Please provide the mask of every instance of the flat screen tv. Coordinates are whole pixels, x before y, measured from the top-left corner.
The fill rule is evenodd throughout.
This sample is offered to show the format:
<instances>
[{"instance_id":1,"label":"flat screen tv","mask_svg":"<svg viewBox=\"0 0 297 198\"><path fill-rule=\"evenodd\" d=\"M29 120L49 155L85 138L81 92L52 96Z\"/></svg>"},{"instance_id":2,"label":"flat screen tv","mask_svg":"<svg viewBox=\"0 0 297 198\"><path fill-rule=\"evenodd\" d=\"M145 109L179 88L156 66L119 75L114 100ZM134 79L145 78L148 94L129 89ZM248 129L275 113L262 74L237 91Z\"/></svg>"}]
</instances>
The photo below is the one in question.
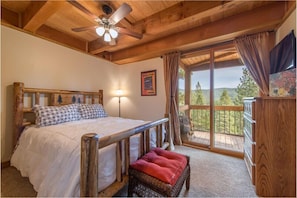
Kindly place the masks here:
<instances>
[{"instance_id":1,"label":"flat screen tv","mask_svg":"<svg viewBox=\"0 0 297 198\"><path fill-rule=\"evenodd\" d=\"M278 43L270 52L270 74L276 73L288 70L294 68L296 68L296 38L294 34L293 29L289 34Z\"/></svg>"}]
</instances>

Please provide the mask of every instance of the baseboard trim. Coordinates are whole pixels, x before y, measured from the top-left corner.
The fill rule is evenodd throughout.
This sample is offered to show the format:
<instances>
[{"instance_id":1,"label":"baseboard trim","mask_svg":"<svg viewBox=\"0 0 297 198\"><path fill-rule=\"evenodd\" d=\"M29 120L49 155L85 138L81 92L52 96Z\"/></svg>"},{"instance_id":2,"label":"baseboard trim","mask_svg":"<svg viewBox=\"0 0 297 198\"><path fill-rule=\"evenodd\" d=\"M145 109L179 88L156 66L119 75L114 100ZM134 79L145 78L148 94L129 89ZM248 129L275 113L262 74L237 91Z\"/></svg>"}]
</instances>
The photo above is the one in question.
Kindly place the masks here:
<instances>
[{"instance_id":1,"label":"baseboard trim","mask_svg":"<svg viewBox=\"0 0 297 198\"><path fill-rule=\"evenodd\" d=\"M2 169L6 168L10 166L10 161L6 161L8 162L1 162L1 169Z\"/></svg>"}]
</instances>

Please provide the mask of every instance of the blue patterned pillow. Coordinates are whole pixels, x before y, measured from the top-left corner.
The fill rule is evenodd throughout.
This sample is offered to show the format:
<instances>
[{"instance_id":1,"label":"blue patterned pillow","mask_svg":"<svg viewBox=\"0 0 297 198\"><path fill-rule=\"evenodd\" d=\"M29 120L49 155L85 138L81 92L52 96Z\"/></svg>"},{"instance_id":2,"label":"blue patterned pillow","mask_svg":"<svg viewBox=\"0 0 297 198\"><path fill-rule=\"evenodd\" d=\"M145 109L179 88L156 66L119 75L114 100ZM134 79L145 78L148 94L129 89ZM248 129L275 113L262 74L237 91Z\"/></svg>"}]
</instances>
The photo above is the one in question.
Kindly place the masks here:
<instances>
[{"instance_id":1,"label":"blue patterned pillow","mask_svg":"<svg viewBox=\"0 0 297 198\"><path fill-rule=\"evenodd\" d=\"M36 119L35 124L39 127L51 125L53 125L65 122L80 120L81 118L78 108L78 104L70 104L72 105L56 106L45 106L35 105L34 110L36 117Z\"/></svg>"},{"instance_id":2,"label":"blue patterned pillow","mask_svg":"<svg viewBox=\"0 0 297 198\"><path fill-rule=\"evenodd\" d=\"M73 121L80 120L81 118L81 116L79 110L79 104L71 104L69 105L65 105L60 107L64 110L65 110L65 111L68 116L66 117L68 118L67 121Z\"/></svg>"},{"instance_id":3,"label":"blue patterned pillow","mask_svg":"<svg viewBox=\"0 0 297 198\"><path fill-rule=\"evenodd\" d=\"M103 107L101 104L80 104L79 107L79 111L82 119L92 119L97 118L106 117L108 116Z\"/></svg>"}]
</instances>

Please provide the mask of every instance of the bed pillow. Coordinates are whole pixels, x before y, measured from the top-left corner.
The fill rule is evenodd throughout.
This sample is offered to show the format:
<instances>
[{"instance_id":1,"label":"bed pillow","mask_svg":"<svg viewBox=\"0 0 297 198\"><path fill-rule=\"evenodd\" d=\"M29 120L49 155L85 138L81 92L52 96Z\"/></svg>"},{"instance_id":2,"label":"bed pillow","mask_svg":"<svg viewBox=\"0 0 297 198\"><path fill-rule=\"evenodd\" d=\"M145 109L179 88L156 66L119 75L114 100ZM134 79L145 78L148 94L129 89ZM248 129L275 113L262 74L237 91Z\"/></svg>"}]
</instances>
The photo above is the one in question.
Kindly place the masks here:
<instances>
[{"instance_id":1,"label":"bed pillow","mask_svg":"<svg viewBox=\"0 0 297 198\"><path fill-rule=\"evenodd\" d=\"M39 127L51 125L53 125L66 122L80 120L81 118L78 108L78 104L69 104L71 105L57 106L44 106L36 105L34 106L34 110L36 117L36 119L35 124Z\"/></svg>"},{"instance_id":2,"label":"bed pillow","mask_svg":"<svg viewBox=\"0 0 297 198\"><path fill-rule=\"evenodd\" d=\"M97 118L106 117L108 116L103 107L101 104L80 104L79 107L79 111L82 119L92 119Z\"/></svg>"}]
</instances>

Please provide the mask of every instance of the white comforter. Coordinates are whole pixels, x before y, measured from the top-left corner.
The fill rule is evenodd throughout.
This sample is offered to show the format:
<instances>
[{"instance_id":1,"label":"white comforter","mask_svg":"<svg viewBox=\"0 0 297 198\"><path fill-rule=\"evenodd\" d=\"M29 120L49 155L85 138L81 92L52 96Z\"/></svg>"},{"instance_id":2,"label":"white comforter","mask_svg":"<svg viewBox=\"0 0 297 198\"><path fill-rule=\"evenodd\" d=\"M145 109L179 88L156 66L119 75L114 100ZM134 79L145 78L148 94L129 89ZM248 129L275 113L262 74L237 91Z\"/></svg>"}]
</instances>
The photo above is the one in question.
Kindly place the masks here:
<instances>
[{"instance_id":1,"label":"white comforter","mask_svg":"<svg viewBox=\"0 0 297 198\"><path fill-rule=\"evenodd\" d=\"M30 127L24 131L20 138L19 143L11 159L11 164L19 170L23 176L28 177L37 192L39 197L49 196L54 197L68 197L79 196L80 164L80 146L81 136L86 133L97 133L100 137L108 135L144 124L146 121L126 119L113 117L102 118L69 122L61 124L38 128L34 127ZM99 192L115 181L116 178L115 145L111 145L100 150L99 167ZM131 162L136 161L138 154L138 136L130 139ZM151 147L152 143L155 142L155 136L151 137Z\"/></svg>"}]
</instances>

